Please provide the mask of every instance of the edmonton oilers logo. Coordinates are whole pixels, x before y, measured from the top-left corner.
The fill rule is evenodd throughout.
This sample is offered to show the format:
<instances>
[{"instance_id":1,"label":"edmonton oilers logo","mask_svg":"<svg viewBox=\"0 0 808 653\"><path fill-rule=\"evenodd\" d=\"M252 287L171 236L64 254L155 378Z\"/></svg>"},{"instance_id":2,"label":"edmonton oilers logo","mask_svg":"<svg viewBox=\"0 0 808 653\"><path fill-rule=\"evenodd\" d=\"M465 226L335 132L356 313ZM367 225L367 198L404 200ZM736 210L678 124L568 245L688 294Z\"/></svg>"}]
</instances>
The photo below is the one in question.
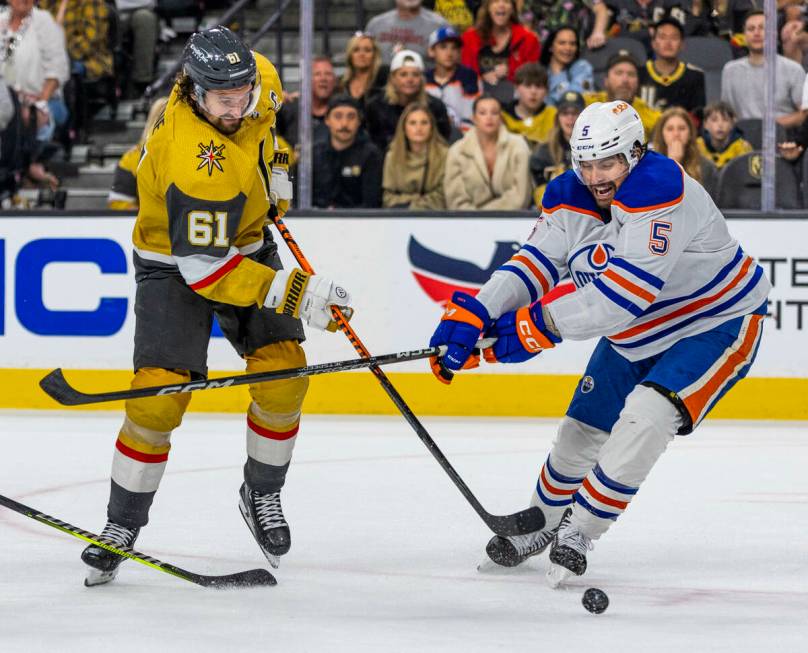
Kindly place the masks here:
<instances>
[{"instance_id":1,"label":"edmonton oilers logo","mask_svg":"<svg viewBox=\"0 0 808 653\"><path fill-rule=\"evenodd\" d=\"M587 375L582 378L580 386L581 392L585 394L591 392L594 388L595 382L592 376Z\"/></svg>"},{"instance_id":2,"label":"edmonton oilers logo","mask_svg":"<svg viewBox=\"0 0 808 653\"><path fill-rule=\"evenodd\" d=\"M610 244L598 242L587 245L578 250L571 255L568 262L568 266L571 276L577 287L582 287L594 279L602 272L606 269L610 258L614 251L614 247Z\"/></svg>"}]
</instances>

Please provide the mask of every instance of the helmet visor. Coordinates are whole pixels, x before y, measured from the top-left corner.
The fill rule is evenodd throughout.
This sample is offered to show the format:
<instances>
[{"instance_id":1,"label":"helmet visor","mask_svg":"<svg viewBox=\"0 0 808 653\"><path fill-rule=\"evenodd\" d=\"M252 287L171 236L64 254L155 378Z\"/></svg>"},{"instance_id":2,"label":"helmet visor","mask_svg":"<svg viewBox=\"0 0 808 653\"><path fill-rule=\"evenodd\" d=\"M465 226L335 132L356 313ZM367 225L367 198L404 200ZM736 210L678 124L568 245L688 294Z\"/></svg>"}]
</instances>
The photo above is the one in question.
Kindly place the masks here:
<instances>
[{"instance_id":1,"label":"helmet visor","mask_svg":"<svg viewBox=\"0 0 808 653\"><path fill-rule=\"evenodd\" d=\"M202 109L216 118L231 120L242 119L254 111L261 94L261 86L259 82L245 87L228 90L205 90L197 85L195 89L197 102Z\"/></svg>"}]
</instances>

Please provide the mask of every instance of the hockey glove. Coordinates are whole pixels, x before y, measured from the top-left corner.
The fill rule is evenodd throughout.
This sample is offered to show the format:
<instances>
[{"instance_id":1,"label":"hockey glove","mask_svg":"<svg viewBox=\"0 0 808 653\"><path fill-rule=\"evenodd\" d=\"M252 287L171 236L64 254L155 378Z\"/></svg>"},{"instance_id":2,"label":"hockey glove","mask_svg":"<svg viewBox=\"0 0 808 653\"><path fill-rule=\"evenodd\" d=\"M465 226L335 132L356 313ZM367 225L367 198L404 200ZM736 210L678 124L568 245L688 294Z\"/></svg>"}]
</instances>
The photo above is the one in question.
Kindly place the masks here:
<instances>
[{"instance_id":1,"label":"hockey glove","mask_svg":"<svg viewBox=\"0 0 808 653\"><path fill-rule=\"evenodd\" d=\"M447 353L442 358L434 357L430 359L431 370L438 380L447 384L451 382L453 372L464 368L475 367L479 364L479 356L475 355L474 348L482 333L490 326L492 322L484 305L470 295L462 292L455 292L451 301L447 303L445 311L440 323L430 341L430 347L447 345Z\"/></svg>"},{"instance_id":2,"label":"hockey glove","mask_svg":"<svg viewBox=\"0 0 808 653\"><path fill-rule=\"evenodd\" d=\"M287 149L281 148L275 151L271 170L271 174L269 194L270 202L276 206L279 216L282 218L288 210L293 196L293 187L288 174L290 158Z\"/></svg>"},{"instance_id":3,"label":"hockey glove","mask_svg":"<svg viewBox=\"0 0 808 653\"><path fill-rule=\"evenodd\" d=\"M563 340L548 326L542 303L538 301L533 304L504 314L495 322L493 327L486 333L486 337L493 337L497 338L496 342L490 347L484 350L485 360L489 362L516 363L523 362L532 358L543 350L552 348Z\"/></svg>"},{"instance_id":4,"label":"hockey glove","mask_svg":"<svg viewBox=\"0 0 808 653\"><path fill-rule=\"evenodd\" d=\"M276 272L264 302L266 307L275 309L277 313L305 320L308 325L321 330L335 331L337 326L332 317L331 307L336 306L342 309L348 320L354 311L347 307L351 300L350 295L343 287L319 275L311 275L297 268L289 270L280 270Z\"/></svg>"}]
</instances>

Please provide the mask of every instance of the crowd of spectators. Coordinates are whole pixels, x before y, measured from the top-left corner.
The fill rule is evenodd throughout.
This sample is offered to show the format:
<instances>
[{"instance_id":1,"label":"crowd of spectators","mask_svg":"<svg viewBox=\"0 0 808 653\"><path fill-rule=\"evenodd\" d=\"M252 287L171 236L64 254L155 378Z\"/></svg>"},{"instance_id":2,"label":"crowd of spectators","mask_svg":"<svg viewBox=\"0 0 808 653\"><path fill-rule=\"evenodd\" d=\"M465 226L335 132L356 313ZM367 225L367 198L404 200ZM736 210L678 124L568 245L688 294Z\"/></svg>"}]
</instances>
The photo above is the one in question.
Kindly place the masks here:
<instances>
[{"instance_id":1,"label":"crowd of spectators","mask_svg":"<svg viewBox=\"0 0 808 653\"><path fill-rule=\"evenodd\" d=\"M3 207L22 201L16 193L22 187L56 190L62 182L49 170L48 162L61 147L67 153L73 144L87 141L90 117L103 106L116 106L120 98L140 98L147 86L155 80L162 14L178 4L170 0L8 0L0 5L0 196Z\"/></svg>"},{"instance_id":2,"label":"crowd of spectators","mask_svg":"<svg viewBox=\"0 0 808 653\"><path fill-rule=\"evenodd\" d=\"M760 149L760 129L753 124L763 118L765 75L763 49L765 17L753 0L395 0L394 7L370 20L347 44L344 71L339 77L330 56L314 57L311 73L315 205L324 207L475 208L519 209L539 204L547 182L570 167L568 141L574 119L588 103L618 99L631 104L642 118L650 147L674 158L715 194L728 163ZM60 182L46 167L55 144L79 138L95 95L103 103L140 95L155 76L161 16L170 0L7 0L0 12L0 194L21 185L56 188ZM778 0L778 54L775 98L779 156L792 163L796 175L808 167L803 160L808 141L808 109L806 3L800 0ZM693 36L722 41L733 59L711 73L721 89L711 91L705 72L688 60L686 47ZM290 93L276 123L279 138L297 148L299 99Z\"/></svg>"},{"instance_id":3,"label":"crowd of spectators","mask_svg":"<svg viewBox=\"0 0 808 653\"><path fill-rule=\"evenodd\" d=\"M716 198L722 170L732 160L760 149L759 127L749 123L763 119L765 76L763 53L765 17L750 0L517 0L447 1L395 0L395 8L372 19L347 45L345 74L329 100L315 86L313 102L326 115L315 154L314 205L324 207L391 207L417 209L522 209L540 204L546 183L571 167L568 145L574 121L588 103L619 100L632 104L642 119L649 147L673 158ZM808 48L805 3L781 0L775 97L780 157L794 163L794 174L802 176L804 150L808 147L808 87L804 65ZM722 79L709 104L705 72L682 56L689 37L706 37L725 42L727 62L713 73ZM595 68L598 49L619 37L633 47L616 49ZM347 126L344 114L349 105L352 124ZM296 137L280 128L281 134L291 141Z\"/></svg>"}]
</instances>

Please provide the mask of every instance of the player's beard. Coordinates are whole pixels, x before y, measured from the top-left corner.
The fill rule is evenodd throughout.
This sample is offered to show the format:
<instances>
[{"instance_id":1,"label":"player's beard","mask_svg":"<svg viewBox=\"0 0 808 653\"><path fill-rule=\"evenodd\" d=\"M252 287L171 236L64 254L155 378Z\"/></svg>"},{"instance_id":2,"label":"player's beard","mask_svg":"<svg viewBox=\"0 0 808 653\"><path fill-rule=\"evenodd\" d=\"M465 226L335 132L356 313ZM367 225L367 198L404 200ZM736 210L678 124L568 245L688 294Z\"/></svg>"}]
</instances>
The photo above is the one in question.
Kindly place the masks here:
<instances>
[{"instance_id":1,"label":"player's beard","mask_svg":"<svg viewBox=\"0 0 808 653\"><path fill-rule=\"evenodd\" d=\"M240 129L243 119L238 119L214 118L209 120L214 127L225 135L231 135L236 133Z\"/></svg>"}]
</instances>

